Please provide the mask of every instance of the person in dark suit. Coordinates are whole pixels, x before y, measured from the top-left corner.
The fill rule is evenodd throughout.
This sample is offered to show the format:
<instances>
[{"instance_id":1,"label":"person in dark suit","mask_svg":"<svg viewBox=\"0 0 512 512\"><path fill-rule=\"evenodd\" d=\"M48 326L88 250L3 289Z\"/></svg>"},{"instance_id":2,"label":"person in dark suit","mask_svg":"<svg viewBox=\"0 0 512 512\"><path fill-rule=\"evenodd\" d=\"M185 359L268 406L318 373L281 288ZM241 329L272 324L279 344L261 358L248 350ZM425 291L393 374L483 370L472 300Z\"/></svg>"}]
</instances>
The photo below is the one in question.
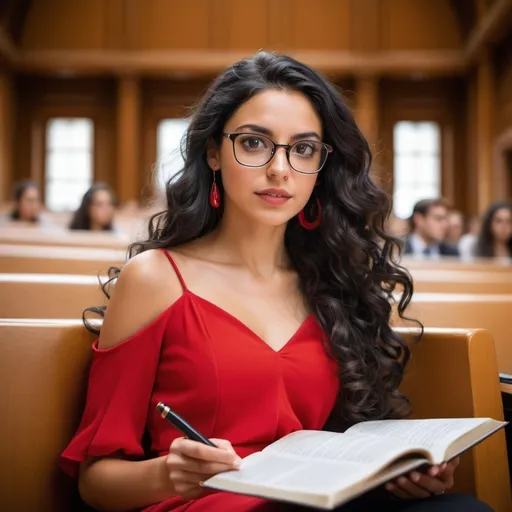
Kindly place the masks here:
<instances>
[{"instance_id":1,"label":"person in dark suit","mask_svg":"<svg viewBox=\"0 0 512 512\"><path fill-rule=\"evenodd\" d=\"M408 255L421 256L431 258L435 258L445 256L450 256L459 257L459 252L457 247L444 242L448 228L448 220L449 208L445 201L441 199L424 199L415 204L411 218L411 233L405 240L404 249L404 253Z\"/></svg>"}]
</instances>

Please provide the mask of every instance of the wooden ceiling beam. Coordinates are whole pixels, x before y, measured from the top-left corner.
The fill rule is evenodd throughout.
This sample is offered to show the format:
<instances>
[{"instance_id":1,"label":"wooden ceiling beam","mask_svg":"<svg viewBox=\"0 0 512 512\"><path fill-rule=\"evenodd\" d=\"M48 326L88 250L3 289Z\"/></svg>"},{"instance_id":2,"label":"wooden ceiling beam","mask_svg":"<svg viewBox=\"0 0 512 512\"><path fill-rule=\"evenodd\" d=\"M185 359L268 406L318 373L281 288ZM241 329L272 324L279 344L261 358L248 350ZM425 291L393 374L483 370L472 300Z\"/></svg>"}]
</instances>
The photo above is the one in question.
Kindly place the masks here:
<instances>
[{"instance_id":1,"label":"wooden ceiling beam","mask_svg":"<svg viewBox=\"0 0 512 512\"><path fill-rule=\"evenodd\" d=\"M467 66L473 62L487 45L499 41L510 24L512 17L512 0L496 0L482 16L475 28L471 31L464 49L464 62Z\"/></svg>"},{"instance_id":2,"label":"wooden ceiling beam","mask_svg":"<svg viewBox=\"0 0 512 512\"><path fill-rule=\"evenodd\" d=\"M238 60L251 56L251 52L209 51L149 51L145 52L91 51L38 51L23 51L19 56L17 67L20 71L70 75L90 75L105 74L118 75L133 74L155 76L188 76L209 75L217 73ZM460 51L449 51L406 51L363 53L336 51L291 51L290 55L324 72L336 74L353 75L378 74L383 75L418 76L433 76L458 74L465 71Z\"/></svg>"}]
</instances>

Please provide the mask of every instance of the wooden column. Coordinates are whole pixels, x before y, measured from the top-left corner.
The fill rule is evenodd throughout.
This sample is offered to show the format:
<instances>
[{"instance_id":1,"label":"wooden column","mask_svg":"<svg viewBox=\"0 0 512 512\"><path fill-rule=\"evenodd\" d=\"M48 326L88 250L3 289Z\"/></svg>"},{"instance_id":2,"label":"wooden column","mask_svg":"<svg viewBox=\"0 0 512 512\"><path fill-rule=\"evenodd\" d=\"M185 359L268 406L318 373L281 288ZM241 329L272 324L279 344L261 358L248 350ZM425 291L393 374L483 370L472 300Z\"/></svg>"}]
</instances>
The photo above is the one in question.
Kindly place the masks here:
<instances>
[{"instance_id":1,"label":"wooden column","mask_svg":"<svg viewBox=\"0 0 512 512\"><path fill-rule=\"evenodd\" d=\"M481 56L478 63L476 83L476 162L477 166L476 170L477 186L477 211L480 213L484 211L494 199L494 183L493 154L494 118L493 114L494 102L494 71L490 53L487 49Z\"/></svg>"},{"instance_id":2,"label":"wooden column","mask_svg":"<svg viewBox=\"0 0 512 512\"><path fill-rule=\"evenodd\" d=\"M13 143L14 125L14 94L11 79L7 74L0 72L0 203L9 200L13 174L13 155L14 147Z\"/></svg>"},{"instance_id":3,"label":"wooden column","mask_svg":"<svg viewBox=\"0 0 512 512\"><path fill-rule=\"evenodd\" d=\"M379 109L378 86L378 78L374 76L359 77L356 84L356 104L355 117L359 127L367 139L371 147L373 153L375 153L376 146L378 142L379 132Z\"/></svg>"},{"instance_id":4,"label":"wooden column","mask_svg":"<svg viewBox=\"0 0 512 512\"><path fill-rule=\"evenodd\" d=\"M139 201L141 186L140 172L141 118L141 102L140 83L137 77L127 76L119 78L117 125L117 154L115 190L121 204L133 200Z\"/></svg>"}]
</instances>

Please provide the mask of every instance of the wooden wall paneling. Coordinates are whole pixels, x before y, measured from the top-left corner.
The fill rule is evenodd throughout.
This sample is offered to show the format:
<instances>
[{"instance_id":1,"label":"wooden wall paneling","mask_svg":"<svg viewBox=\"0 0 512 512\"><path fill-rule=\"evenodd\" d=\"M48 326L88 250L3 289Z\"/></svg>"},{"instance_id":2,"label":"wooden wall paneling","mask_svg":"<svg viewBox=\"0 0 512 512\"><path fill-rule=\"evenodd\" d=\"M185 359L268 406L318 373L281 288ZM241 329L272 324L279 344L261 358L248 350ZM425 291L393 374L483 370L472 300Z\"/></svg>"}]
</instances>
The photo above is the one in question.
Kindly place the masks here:
<instances>
[{"instance_id":1,"label":"wooden wall paneling","mask_svg":"<svg viewBox=\"0 0 512 512\"><path fill-rule=\"evenodd\" d=\"M138 201L140 196L141 171L140 166L141 122L141 101L140 80L133 76L123 76L119 80L117 111L117 150L115 187L120 204L130 201Z\"/></svg>"},{"instance_id":2,"label":"wooden wall paneling","mask_svg":"<svg viewBox=\"0 0 512 512\"><path fill-rule=\"evenodd\" d=\"M463 78L456 78L454 81L454 86L450 103L452 107L453 117L453 124L451 130L453 141L453 146L449 145L449 141L445 141L445 147L449 152L447 158L452 160L448 167L453 169L453 173L445 173L445 184L446 190L451 190L452 203L455 208L464 213L468 213L470 209L469 196L469 191L471 186L470 179L468 147L469 143L468 138L468 131L469 117L467 109L468 107L468 88L467 79Z\"/></svg>"},{"instance_id":3,"label":"wooden wall paneling","mask_svg":"<svg viewBox=\"0 0 512 512\"><path fill-rule=\"evenodd\" d=\"M313 2L309 0L282 0L285 11L289 17L290 28L289 39L283 42L285 47L291 49L326 50L346 50L350 48L351 36L351 0L317 0Z\"/></svg>"},{"instance_id":4,"label":"wooden wall paneling","mask_svg":"<svg viewBox=\"0 0 512 512\"><path fill-rule=\"evenodd\" d=\"M9 199L13 178L14 149L15 121L14 115L15 93L12 81L12 77L5 73L0 73L0 202Z\"/></svg>"},{"instance_id":5,"label":"wooden wall paneling","mask_svg":"<svg viewBox=\"0 0 512 512\"><path fill-rule=\"evenodd\" d=\"M126 6L129 5L125 0L105 0L106 4L104 10L105 21L104 24L104 45L106 49L115 50L121 50L129 48L126 19Z\"/></svg>"},{"instance_id":6,"label":"wooden wall paneling","mask_svg":"<svg viewBox=\"0 0 512 512\"><path fill-rule=\"evenodd\" d=\"M218 0L211 3L210 24L210 48L214 49L247 51L249 55L260 49L273 50L270 40L270 32L269 21L273 0L260 0L256 2L245 2L238 0Z\"/></svg>"},{"instance_id":7,"label":"wooden wall paneling","mask_svg":"<svg viewBox=\"0 0 512 512\"><path fill-rule=\"evenodd\" d=\"M18 100L16 159L16 179L31 177L39 183L44 194L45 146L46 142L45 131L48 120L54 117L82 117L91 118L94 123L94 177L96 181L104 181L113 185L113 172L115 161L115 84L113 80L103 79L98 80L82 79L61 79L29 76L19 77L17 82Z\"/></svg>"},{"instance_id":8,"label":"wooden wall paneling","mask_svg":"<svg viewBox=\"0 0 512 512\"><path fill-rule=\"evenodd\" d=\"M497 192L496 197L497 200L512 200L512 125L509 129L500 135L496 142L494 154L495 170Z\"/></svg>"},{"instance_id":9,"label":"wooden wall paneling","mask_svg":"<svg viewBox=\"0 0 512 512\"><path fill-rule=\"evenodd\" d=\"M31 177L32 138L31 131L32 118L34 114L33 99L33 95L28 93L23 77L17 76L15 82L15 86L17 95L16 102L15 122L16 124L16 138L14 146L14 163L12 181L15 181Z\"/></svg>"},{"instance_id":10,"label":"wooden wall paneling","mask_svg":"<svg viewBox=\"0 0 512 512\"><path fill-rule=\"evenodd\" d=\"M359 127L367 139L374 154L379 135L379 77L371 76L366 77L359 77L356 82L356 92L355 117Z\"/></svg>"},{"instance_id":11,"label":"wooden wall paneling","mask_svg":"<svg viewBox=\"0 0 512 512\"><path fill-rule=\"evenodd\" d=\"M455 187L455 175L459 172L458 155L464 151L463 141L449 134L456 131L456 111L453 106L457 91L451 80L431 80L423 81L382 79L380 101L382 112L380 136L381 144L384 149L380 156L381 173L388 192L393 193L393 128L396 122L403 120L418 121L429 120L439 123L442 131L441 137L441 157L442 195L449 194L454 189L454 196L449 198L455 206L463 203L463 199L458 199L464 195L463 188Z\"/></svg>"},{"instance_id":12,"label":"wooden wall paneling","mask_svg":"<svg viewBox=\"0 0 512 512\"><path fill-rule=\"evenodd\" d=\"M211 8L219 1L201 0L178 1L160 0L130 0L137 2L138 17L136 26L139 32L137 37L141 50L186 49L208 49L210 44L211 18ZM254 8L258 3L250 5ZM244 1L240 3L247 5Z\"/></svg>"},{"instance_id":13,"label":"wooden wall paneling","mask_svg":"<svg viewBox=\"0 0 512 512\"><path fill-rule=\"evenodd\" d=\"M467 125L466 134L467 140L466 152L467 164L467 187L466 202L467 206L466 213L471 216L478 215L477 190L478 186L477 181L477 91L476 74L473 70L468 73L466 78L467 88L467 110Z\"/></svg>"},{"instance_id":14,"label":"wooden wall paneling","mask_svg":"<svg viewBox=\"0 0 512 512\"><path fill-rule=\"evenodd\" d=\"M512 23L509 32L496 50L495 55L496 87L495 109L496 115L496 131L498 135L512 128Z\"/></svg>"},{"instance_id":15,"label":"wooden wall paneling","mask_svg":"<svg viewBox=\"0 0 512 512\"><path fill-rule=\"evenodd\" d=\"M476 141L476 158L477 170L476 174L477 198L477 210L480 214L489 206L495 196L494 183L493 155L494 129L494 107L493 102L495 87L495 81L493 64L491 55L489 49L481 54L477 69L476 80L476 128L477 132Z\"/></svg>"},{"instance_id":16,"label":"wooden wall paneling","mask_svg":"<svg viewBox=\"0 0 512 512\"><path fill-rule=\"evenodd\" d=\"M89 0L85 2L62 0L33 0L32 7L28 13L21 40L21 49L105 49L106 0Z\"/></svg>"},{"instance_id":17,"label":"wooden wall paneling","mask_svg":"<svg viewBox=\"0 0 512 512\"><path fill-rule=\"evenodd\" d=\"M382 0L351 0L350 8L351 18L351 44L350 46L353 51L370 52L375 52L380 49L381 41Z\"/></svg>"},{"instance_id":18,"label":"wooden wall paneling","mask_svg":"<svg viewBox=\"0 0 512 512\"><path fill-rule=\"evenodd\" d=\"M45 131L46 123L42 117L39 116L32 119L29 127L30 131L30 144L27 149L28 149L30 156L30 178L38 185L44 201L46 195L45 178L45 157L46 135Z\"/></svg>"},{"instance_id":19,"label":"wooden wall paneling","mask_svg":"<svg viewBox=\"0 0 512 512\"><path fill-rule=\"evenodd\" d=\"M17 61L18 55L18 50L16 46L9 35L1 25L0 27L0 64L6 63L10 65Z\"/></svg>"},{"instance_id":20,"label":"wooden wall paneling","mask_svg":"<svg viewBox=\"0 0 512 512\"><path fill-rule=\"evenodd\" d=\"M380 11L382 15L381 22L382 32L381 48L387 50L424 50L459 49L463 43L462 35L455 11L447 0L416 0L412 2L408 0L382 0Z\"/></svg>"},{"instance_id":21,"label":"wooden wall paneling","mask_svg":"<svg viewBox=\"0 0 512 512\"><path fill-rule=\"evenodd\" d=\"M186 118L192 114L192 107L198 103L208 87L210 80L185 80L181 81L168 79L145 79L142 84L142 96L143 100L142 117L143 144L141 149L142 153L141 161L142 173L141 185L144 198L150 199L154 197L154 168L157 157L157 128L160 121L169 118Z\"/></svg>"},{"instance_id":22,"label":"wooden wall paneling","mask_svg":"<svg viewBox=\"0 0 512 512\"><path fill-rule=\"evenodd\" d=\"M512 180L511 163L508 161L509 155L512 151L512 25L508 34L497 49L495 57L496 85L496 97L494 102L496 139L494 154L494 161L495 177L497 189L497 199L512 199Z\"/></svg>"}]
</instances>

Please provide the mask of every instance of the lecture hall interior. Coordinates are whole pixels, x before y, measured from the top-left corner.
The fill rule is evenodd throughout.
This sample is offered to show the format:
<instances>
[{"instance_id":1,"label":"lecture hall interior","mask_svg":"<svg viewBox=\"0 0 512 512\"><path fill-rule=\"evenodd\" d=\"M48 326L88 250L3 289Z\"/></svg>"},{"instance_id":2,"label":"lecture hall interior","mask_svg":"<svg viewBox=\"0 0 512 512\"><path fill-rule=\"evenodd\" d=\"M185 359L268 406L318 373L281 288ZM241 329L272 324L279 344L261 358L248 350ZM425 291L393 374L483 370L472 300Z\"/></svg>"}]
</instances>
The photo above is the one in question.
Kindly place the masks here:
<instances>
[{"instance_id":1,"label":"lecture hall interior","mask_svg":"<svg viewBox=\"0 0 512 512\"><path fill-rule=\"evenodd\" d=\"M167 188L180 181L187 156L184 136L213 80L228 67L261 51L288 55L314 68L333 83L368 143L373 156L367 178L390 198L389 216L383 225L387 236L394 236L396 250L387 254L411 274L414 290L404 316L421 321L425 331L419 340L417 324L397 314L401 282L391 294L390 324L410 348L412 356L399 389L411 399L411 418L481 417L512 421L512 27L512 0L78 0L0 0L0 404L0 509L4 512L73 512L83 506L76 483L59 468L59 457L75 433L84 409L94 334L83 326L84 309L108 305L100 285L126 264L130 244L146 239L151 216L168 209ZM511 512L512 427L508 426L461 456L452 491L473 495L499 512ZM289 145L286 155L292 169L295 155ZM272 158L281 163L279 147ZM326 159L336 159L336 146ZM113 293L115 279L106 286ZM322 226L323 233L337 226Z\"/></svg>"}]
</instances>

